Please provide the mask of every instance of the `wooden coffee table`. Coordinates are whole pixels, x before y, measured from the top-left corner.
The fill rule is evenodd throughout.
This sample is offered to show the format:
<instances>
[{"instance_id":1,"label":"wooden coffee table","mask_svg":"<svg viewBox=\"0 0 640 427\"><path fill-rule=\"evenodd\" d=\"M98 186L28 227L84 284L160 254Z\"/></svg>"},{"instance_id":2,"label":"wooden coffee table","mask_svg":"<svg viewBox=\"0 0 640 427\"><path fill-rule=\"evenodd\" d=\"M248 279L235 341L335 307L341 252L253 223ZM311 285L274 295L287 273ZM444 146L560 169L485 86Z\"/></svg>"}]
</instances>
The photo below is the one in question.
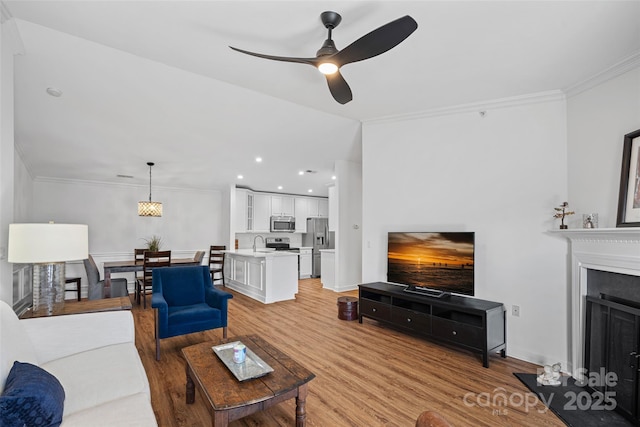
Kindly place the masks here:
<instances>
[{"instance_id":1,"label":"wooden coffee table","mask_svg":"<svg viewBox=\"0 0 640 427\"><path fill-rule=\"evenodd\" d=\"M214 342L206 342L181 349L186 362L186 404L195 402L195 387L199 389L202 396L208 403L212 418L212 427L227 426L229 422L262 410L292 398L296 397L296 427L304 427L306 419L305 407L307 392L307 383L313 379L315 375L270 344L256 335L248 335L229 338ZM244 344L266 363L273 368L273 372L261 377L240 382L213 351L212 346L240 340Z\"/></svg>"}]
</instances>

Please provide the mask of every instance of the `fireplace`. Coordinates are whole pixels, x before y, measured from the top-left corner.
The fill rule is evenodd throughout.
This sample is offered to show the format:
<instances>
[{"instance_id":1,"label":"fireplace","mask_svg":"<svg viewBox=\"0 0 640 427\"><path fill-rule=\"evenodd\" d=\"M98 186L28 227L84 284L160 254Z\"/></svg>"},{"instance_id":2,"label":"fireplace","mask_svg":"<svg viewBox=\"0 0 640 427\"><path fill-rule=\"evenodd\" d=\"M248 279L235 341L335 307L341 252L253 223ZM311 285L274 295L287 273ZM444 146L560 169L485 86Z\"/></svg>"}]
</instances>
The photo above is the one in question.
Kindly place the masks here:
<instances>
[{"instance_id":1,"label":"fireplace","mask_svg":"<svg viewBox=\"0 0 640 427\"><path fill-rule=\"evenodd\" d=\"M640 366L640 263L640 228L617 228L613 229L564 230L559 233L571 240L571 338L569 371L578 379L596 372L602 375L615 371L617 378L609 384L600 383L595 389L602 392L612 392L618 404L618 410L630 418L637 420L639 416L638 373Z\"/></svg>"}]
</instances>

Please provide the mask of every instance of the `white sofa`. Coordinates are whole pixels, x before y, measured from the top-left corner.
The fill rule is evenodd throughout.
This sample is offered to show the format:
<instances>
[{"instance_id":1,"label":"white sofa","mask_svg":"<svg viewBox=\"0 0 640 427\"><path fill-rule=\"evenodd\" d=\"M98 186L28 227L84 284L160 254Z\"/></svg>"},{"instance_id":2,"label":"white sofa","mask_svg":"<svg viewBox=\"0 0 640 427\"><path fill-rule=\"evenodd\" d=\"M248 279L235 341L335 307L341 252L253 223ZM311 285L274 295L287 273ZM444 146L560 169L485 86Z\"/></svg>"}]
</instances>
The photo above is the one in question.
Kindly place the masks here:
<instances>
[{"instance_id":1,"label":"white sofa","mask_svg":"<svg viewBox=\"0 0 640 427\"><path fill-rule=\"evenodd\" d=\"M118 311L37 318L20 320L6 302L0 301L0 393L4 389L5 383L14 361L27 362L42 368L55 376L64 388L65 396L62 423L62 427L81 426L158 426L151 404L149 384L145 371L135 346L133 317L130 311Z\"/></svg>"}]
</instances>

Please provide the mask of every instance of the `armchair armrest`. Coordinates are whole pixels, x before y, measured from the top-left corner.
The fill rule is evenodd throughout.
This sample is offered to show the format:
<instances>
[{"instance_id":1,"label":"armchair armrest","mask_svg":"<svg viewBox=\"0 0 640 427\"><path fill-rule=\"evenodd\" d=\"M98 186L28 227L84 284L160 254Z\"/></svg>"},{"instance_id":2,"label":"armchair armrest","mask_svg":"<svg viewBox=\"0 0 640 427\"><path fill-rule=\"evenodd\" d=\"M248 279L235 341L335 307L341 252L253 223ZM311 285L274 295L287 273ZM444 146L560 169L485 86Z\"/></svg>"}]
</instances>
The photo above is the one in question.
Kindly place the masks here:
<instances>
[{"instance_id":1,"label":"armchair armrest","mask_svg":"<svg viewBox=\"0 0 640 427\"><path fill-rule=\"evenodd\" d=\"M164 331L168 330L168 304L162 292L153 292L151 300L151 307L157 310L156 315L157 326L159 330Z\"/></svg>"},{"instance_id":2,"label":"armchair armrest","mask_svg":"<svg viewBox=\"0 0 640 427\"><path fill-rule=\"evenodd\" d=\"M20 320L35 348L39 364L77 353L109 345L124 343L135 343L135 328L132 313L127 310L106 312L79 314L37 318Z\"/></svg>"},{"instance_id":3,"label":"armchair armrest","mask_svg":"<svg viewBox=\"0 0 640 427\"><path fill-rule=\"evenodd\" d=\"M226 327L228 323L227 318L228 300L234 297L232 294L222 291L210 285L210 286L205 287L205 301L209 306L220 309L221 315L221 320L222 326Z\"/></svg>"},{"instance_id":4,"label":"armchair armrest","mask_svg":"<svg viewBox=\"0 0 640 427\"><path fill-rule=\"evenodd\" d=\"M232 294L222 291L212 286L208 287L205 287L205 301L209 306L214 307L219 309L223 309L226 311L228 302L227 304L228 299L234 298Z\"/></svg>"}]
</instances>

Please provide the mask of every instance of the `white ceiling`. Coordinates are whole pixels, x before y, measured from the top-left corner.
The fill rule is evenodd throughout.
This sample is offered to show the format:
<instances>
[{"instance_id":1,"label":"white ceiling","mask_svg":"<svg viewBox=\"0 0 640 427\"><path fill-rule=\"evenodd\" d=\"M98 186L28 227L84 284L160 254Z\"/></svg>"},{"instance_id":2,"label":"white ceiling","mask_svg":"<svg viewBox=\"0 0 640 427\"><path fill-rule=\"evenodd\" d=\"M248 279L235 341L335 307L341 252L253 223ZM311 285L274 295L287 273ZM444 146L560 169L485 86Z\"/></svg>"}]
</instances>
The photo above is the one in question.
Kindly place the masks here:
<instances>
[{"instance_id":1,"label":"white ceiling","mask_svg":"<svg viewBox=\"0 0 640 427\"><path fill-rule=\"evenodd\" d=\"M15 58L15 138L21 156L34 177L142 184L148 183L147 161L154 161L153 185L183 188L224 188L233 182L263 191L277 191L277 185L285 186L281 192L326 195L335 160L361 161L360 121L429 111L470 103L569 88L640 52L640 1L375 1L252 1L4 1L15 20L25 51ZM418 30L397 47L378 57L345 66L341 71L353 91L353 101L343 106L333 101L323 76L307 65L264 60L234 52L228 45L271 55L312 57L327 36L318 16L325 10L335 10L344 18L332 36L339 50L380 25L408 14L418 22ZM64 94L57 99L46 94L46 87L59 88ZM315 174L298 175L298 170L313 170ZM264 159L260 165L254 161L257 155ZM118 178L118 173L135 178Z\"/></svg>"}]
</instances>

